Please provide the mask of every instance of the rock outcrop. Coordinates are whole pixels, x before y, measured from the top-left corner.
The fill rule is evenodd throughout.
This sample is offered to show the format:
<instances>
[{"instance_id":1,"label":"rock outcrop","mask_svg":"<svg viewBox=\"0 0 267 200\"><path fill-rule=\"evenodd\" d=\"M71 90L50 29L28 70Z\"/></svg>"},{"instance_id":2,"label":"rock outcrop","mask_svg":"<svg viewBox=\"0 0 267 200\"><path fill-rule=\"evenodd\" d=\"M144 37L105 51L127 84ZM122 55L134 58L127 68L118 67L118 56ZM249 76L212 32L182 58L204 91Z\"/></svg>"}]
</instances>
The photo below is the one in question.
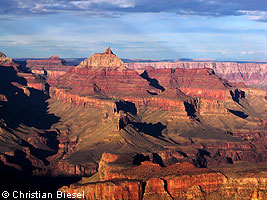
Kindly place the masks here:
<instances>
[{"instance_id":1,"label":"rock outcrop","mask_svg":"<svg viewBox=\"0 0 267 200\"><path fill-rule=\"evenodd\" d=\"M0 52L0 65L5 66L11 66L15 65L15 64L12 59L13 58L9 58L2 52Z\"/></svg>"},{"instance_id":2,"label":"rock outcrop","mask_svg":"<svg viewBox=\"0 0 267 200\"><path fill-rule=\"evenodd\" d=\"M178 68L174 69L153 69L147 70L140 76L145 76L152 80L157 80L159 85L160 85L166 89L172 89L179 88L179 90L188 96L196 97L209 98L215 99L222 100L229 96L229 89L235 86L235 85L226 81L215 75L213 70L208 68L198 69L185 69Z\"/></svg>"},{"instance_id":3,"label":"rock outcrop","mask_svg":"<svg viewBox=\"0 0 267 200\"><path fill-rule=\"evenodd\" d=\"M97 97L103 99L121 98L127 101L134 102L137 107L153 107L157 109L170 110L175 110L186 115L184 106L185 102L191 102L193 98L199 98L199 97L212 99L216 101L220 100L231 99L229 90L236 86L216 76L212 70L207 68L203 69L148 69L140 75L134 70L127 69L122 61L112 53L108 47L104 53L96 54L82 62L82 63L62 76L55 80L50 81L52 96L62 99L66 97L65 102L71 101L80 104L87 104L88 99Z\"/></svg>"},{"instance_id":4,"label":"rock outcrop","mask_svg":"<svg viewBox=\"0 0 267 200\"><path fill-rule=\"evenodd\" d=\"M76 69L80 69L83 68L95 70L100 70L104 68L108 68L114 70L114 69L119 70L125 70L126 68L126 67L122 60L115 55L111 50L109 46L104 52L105 53L97 53L82 62L78 65Z\"/></svg>"},{"instance_id":5,"label":"rock outcrop","mask_svg":"<svg viewBox=\"0 0 267 200\"><path fill-rule=\"evenodd\" d=\"M116 56L112 52L109 48L103 53L99 53L95 54L89 58L82 62L76 67L67 72L66 74L58 78L56 82L50 82L52 87L62 88L66 88L69 93L76 94L80 96L98 96L102 97L135 96L150 96L146 90L153 89L149 85L146 80L142 79L139 75L135 70L130 70L125 67L123 62Z\"/></svg>"},{"instance_id":6,"label":"rock outcrop","mask_svg":"<svg viewBox=\"0 0 267 200\"><path fill-rule=\"evenodd\" d=\"M49 58L48 58L40 60L27 60L26 63L26 67L29 68L30 68L31 72L37 75L41 75L47 78L56 78L64 74L74 66L69 65L65 60L61 59L56 55L53 55Z\"/></svg>"},{"instance_id":7,"label":"rock outcrop","mask_svg":"<svg viewBox=\"0 0 267 200\"><path fill-rule=\"evenodd\" d=\"M48 92L48 90L47 85L46 85L44 80L34 74L27 71L20 66L20 63L15 62L12 58L8 58L4 53L0 52L0 62L1 70L3 74L7 72L5 71L8 71L10 67L14 69L19 77L23 77L27 82L27 87ZM25 86L19 85L17 84L18 87L20 87L25 90L26 88Z\"/></svg>"},{"instance_id":8,"label":"rock outcrop","mask_svg":"<svg viewBox=\"0 0 267 200\"><path fill-rule=\"evenodd\" d=\"M59 190L68 193L81 193L85 190L85 199L145 199L220 199L247 199L254 198L263 199L267 197L266 180L267 180L266 173L264 176L264 171L260 170L252 175L248 170L233 166L232 170L226 168L226 172L222 167L223 175L221 172L207 169L197 168L188 163L176 164L166 167L160 167L159 165L146 161L142 162L140 166L134 166L126 165L124 155L114 155L104 153L100 162L99 171L95 176L89 178L85 178L81 181L68 187L66 185ZM113 174L111 177L102 174Z\"/></svg>"}]
</instances>

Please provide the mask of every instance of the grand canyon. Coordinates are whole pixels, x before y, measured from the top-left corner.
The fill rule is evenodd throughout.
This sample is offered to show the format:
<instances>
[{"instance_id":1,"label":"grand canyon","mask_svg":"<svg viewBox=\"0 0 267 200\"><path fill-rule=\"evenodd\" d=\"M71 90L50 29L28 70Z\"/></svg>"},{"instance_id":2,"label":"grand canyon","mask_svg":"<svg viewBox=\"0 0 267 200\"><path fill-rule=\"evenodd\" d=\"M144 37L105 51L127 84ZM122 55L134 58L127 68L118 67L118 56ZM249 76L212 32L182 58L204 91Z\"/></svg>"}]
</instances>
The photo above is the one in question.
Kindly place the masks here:
<instances>
[{"instance_id":1,"label":"grand canyon","mask_svg":"<svg viewBox=\"0 0 267 200\"><path fill-rule=\"evenodd\" d=\"M267 81L267 63L205 62L196 61L158 62L124 62L108 48L102 53L97 53L86 59L76 66L72 65L55 55L45 59L27 59L20 61L7 57L4 53L0 53L0 149L1 187L8 191L19 188L23 191L57 192L61 191L70 194L84 193L83 199L119 199L123 200L184 199L249 199L267 199Z\"/></svg>"}]
</instances>

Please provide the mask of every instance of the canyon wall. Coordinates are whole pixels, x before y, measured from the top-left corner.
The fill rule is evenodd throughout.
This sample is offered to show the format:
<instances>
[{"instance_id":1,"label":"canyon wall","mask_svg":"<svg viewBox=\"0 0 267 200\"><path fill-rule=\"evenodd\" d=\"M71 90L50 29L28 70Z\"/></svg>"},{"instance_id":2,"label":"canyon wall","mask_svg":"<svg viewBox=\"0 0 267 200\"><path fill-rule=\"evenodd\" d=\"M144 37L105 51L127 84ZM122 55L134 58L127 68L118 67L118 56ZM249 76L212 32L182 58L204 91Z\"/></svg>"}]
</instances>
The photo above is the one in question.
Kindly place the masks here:
<instances>
[{"instance_id":1,"label":"canyon wall","mask_svg":"<svg viewBox=\"0 0 267 200\"><path fill-rule=\"evenodd\" d=\"M248 85L256 85L264 87L267 87L266 83L267 79L267 64L249 63L222 62L187 62L180 61L176 62L161 62L139 63L126 63L127 67L131 69L135 69L141 71L148 68L174 68L191 69L206 68L210 68L214 70L215 74L229 81L234 82L242 82Z\"/></svg>"},{"instance_id":2,"label":"canyon wall","mask_svg":"<svg viewBox=\"0 0 267 200\"><path fill-rule=\"evenodd\" d=\"M206 199L210 200L214 199L262 199L266 198L267 192L266 186L267 181L267 177L263 170L253 174L246 170L238 172L243 169L233 168L233 171L241 173L237 176L230 172L226 171L225 174L211 170L202 168L197 168L190 164L185 162L181 164L176 164L166 167L162 167L149 161L142 162L141 165L125 168L118 163L122 156L104 153L99 164L98 179L96 175L91 178L85 178L78 183L60 188L60 191L71 194L76 193L83 193L85 190L85 199L127 199L131 200L166 199L186 199Z\"/></svg>"}]
</instances>

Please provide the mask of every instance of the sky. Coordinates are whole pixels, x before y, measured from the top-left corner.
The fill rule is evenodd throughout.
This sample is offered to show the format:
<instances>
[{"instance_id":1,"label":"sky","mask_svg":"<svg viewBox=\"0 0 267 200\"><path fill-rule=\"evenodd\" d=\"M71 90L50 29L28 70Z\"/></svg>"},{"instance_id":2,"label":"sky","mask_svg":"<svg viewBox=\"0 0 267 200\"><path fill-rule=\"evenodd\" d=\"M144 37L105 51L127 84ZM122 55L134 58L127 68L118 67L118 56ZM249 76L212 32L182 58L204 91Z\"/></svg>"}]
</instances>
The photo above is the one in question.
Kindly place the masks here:
<instances>
[{"instance_id":1,"label":"sky","mask_svg":"<svg viewBox=\"0 0 267 200\"><path fill-rule=\"evenodd\" d=\"M121 58L135 59L182 59L180 58L227 60L267 60L267 0L0 0L0 51L4 52L8 57L18 58L27 57L49 57L55 54L63 58L89 57L94 53L103 52L107 46L110 46L114 53Z\"/></svg>"}]
</instances>

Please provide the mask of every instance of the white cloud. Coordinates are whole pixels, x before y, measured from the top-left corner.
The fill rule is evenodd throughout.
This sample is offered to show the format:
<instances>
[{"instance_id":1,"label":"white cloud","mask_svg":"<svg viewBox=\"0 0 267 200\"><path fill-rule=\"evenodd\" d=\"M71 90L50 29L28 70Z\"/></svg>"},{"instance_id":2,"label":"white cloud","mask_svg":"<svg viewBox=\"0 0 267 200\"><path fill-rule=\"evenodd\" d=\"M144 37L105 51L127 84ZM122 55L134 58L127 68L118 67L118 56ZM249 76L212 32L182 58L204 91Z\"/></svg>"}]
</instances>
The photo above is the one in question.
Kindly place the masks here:
<instances>
[{"instance_id":1,"label":"white cloud","mask_svg":"<svg viewBox=\"0 0 267 200\"><path fill-rule=\"evenodd\" d=\"M194 52L203 53L219 53L223 55L228 53L224 50L216 50L202 49L197 49L199 50L195 50Z\"/></svg>"},{"instance_id":2,"label":"white cloud","mask_svg":"<svg viewBox=\"0 0 267 200\"><path fill-rule=\"evenodd\" d=\"M244 55L248 55L255 54L257 52L253 51L242 51L241 54Z\"/></svg>"},{"instance_id":3,"label":"white cloud","mask_svg":"<svg viewBox=\"0 0 267 200\"><path fill-rule=\"evenodd\" d=\"M259 21L267 21L267 11L253 10L239 10L239 12L243 14L248 15L248 19Z\"/></svg>"},{"instance_id":4,"label":"white cloud","mask_svg":"<svg viewBox=\"0 0 267 200\"><path fill-rule=\"evenodd\" d=\"M123 8L134 7L135 5L135 1L133 0L94 0L78 1L74 1L76 0L69 2L75 6L79 7L80 9L84 9L88 8L93 4L107 4L118 7Z\"/></svg>"}]
</instances>

